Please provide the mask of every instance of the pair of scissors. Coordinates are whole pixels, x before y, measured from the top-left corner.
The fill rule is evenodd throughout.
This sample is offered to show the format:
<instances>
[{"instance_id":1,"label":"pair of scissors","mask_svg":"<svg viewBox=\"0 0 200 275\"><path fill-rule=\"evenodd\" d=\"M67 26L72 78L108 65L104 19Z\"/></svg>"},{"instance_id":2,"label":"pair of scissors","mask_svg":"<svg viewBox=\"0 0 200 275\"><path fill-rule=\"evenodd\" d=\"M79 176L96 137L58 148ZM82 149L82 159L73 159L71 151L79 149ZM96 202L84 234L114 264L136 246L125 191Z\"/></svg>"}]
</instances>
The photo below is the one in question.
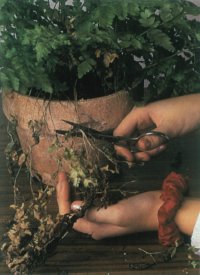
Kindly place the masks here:
<instances>
[{"instance_id":1,"label":"pair of scissors","mask_svg":"<svg viewBox=\"0 0 200 275\"><path fill-rule=\"evenodd\" d=\"M79 135L79 137L82 132L83 133L90 138L94 138L100 140L104 140L116 145L128 148L130 151L134 153L139 152L144 152L155 149L156 148L164 144L167 144L170 140L170 138L165 134L161 132L152 130L143 132L143 133L135 137L117 136L113 136L113 129L111 130L103 131L101 132L89 127L87 127L82 124L80 124L66 120L62 120L66 123L74 127L70 130L66 131L67 130L56 130L57 135L58 134L65 135L69 133L73 135ZM146 137L150 137L150 139L148 138Z\"/></svg>"}]
</instances>

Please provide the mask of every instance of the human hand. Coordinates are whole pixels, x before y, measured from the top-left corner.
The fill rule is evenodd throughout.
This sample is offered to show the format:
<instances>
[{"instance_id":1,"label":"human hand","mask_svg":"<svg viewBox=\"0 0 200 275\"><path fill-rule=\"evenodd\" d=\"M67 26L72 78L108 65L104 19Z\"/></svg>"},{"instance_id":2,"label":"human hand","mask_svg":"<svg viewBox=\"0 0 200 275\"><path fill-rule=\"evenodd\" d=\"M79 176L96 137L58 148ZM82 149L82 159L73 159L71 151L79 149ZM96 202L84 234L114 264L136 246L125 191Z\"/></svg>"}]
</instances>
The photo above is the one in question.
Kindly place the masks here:
<instances>
[{"instance_id":1,"label":"human hand","mask_svg":"<svg viewBox=\"0 0 200 275\"><path fill-rule=\"evenodd\" d=\"M70 187L69 182L67 178L67 176L65 172L59 172L58 175L58 181L56 185L56 193L58 206L59 210L59 214L62 215L69 213L70 213L71 209L70 192Z\"/></svg>"},{"instance_id":2,"label":"human hand","mask_svg":"<svg viewBox=\"0 0 200 275\"><path fill-rule=\"evenodd\" d=\"M158 211L163 203L160 197L162 191L149 191L122 200L117 203L106 208L96 209L98 208L91 208L87 210L84 217L77 220L74 224L73 228L77 231L91 235L91 237L97 240L105 238L138 232L157 230L158 228L158 219L157 217ZM188 235L192 234L200 209L200 198L185 198L181 206L178 210L174 219L180 231ZM76 212L84 203L80 201L74 201L71 205L70 198L70 189L66 174L62 171L58 176L58 182L56 186L57 199L60 215L70 213L71 209Z\"/></svg>"},{"instance_id":3,"label":"human hand","mask_svg":"<svg viewBox=\"0 0 200 275\"><path fill-rule=\"evenodd\" d=\"M148 192L124 199L115 204L108 207L99 209L95 208L91 208L87 210L84 217L77 220L74 224L73 228L78 231L84 233L91 235L92 238L98 240L103 238L117 236L137 232L146 231L157 230L158 225L157 216L157 212L161 204L160 195L160 191L151 191L153 192ZM69 198L69 184L66 177L65 173L60 173L58 177L58 182L56 186L57 198L58 205L60 214L63 215L70 212L70 208L74 211L78 211L83 204L83 202L79 201L74 201L71 205Z\"/></svg>"},{"instance_id":4,"label":"human hand","mask_svg":"<svg viewBox=\"0 0 200 275\"><path fill-rule=\"evenodd\" d=\"M98 240L109 237L112 237L139 232L158 230L158 226L157 213L159 208L162 203L160 199L160 191L153 191L144 193L131 197L122 200L117 203L107 207L98 209L94 207L87 210L85 216L77 220L73 227L77 231L90 235L93 239ZM80 201L74 201L70 207L74 210L78 210L80 206L84 203Z\"/></svg>"},{"instance_id":5,"label":"human hand","mask_svg":"<svg viewBox=\"0 0 200 275\"><path fill-rule=\"evenodd\" d=\"M136 133L140 133L145 131L146 129L153 128L153 130L162 132L172 138L183 135L198 128L200 125L200 94L192 94L190 95L182 96L159 101L149 104L144 107L139 107L133 108L131 112L126 116L115 130L114 133L115 136L132 136ZM116 146L117 154L123 156L126 160L131 162L135 160L147 161L153 156L163 151L166 147L166 145L161 145L156 148L157 142L156 138L150 137L146 137L142 145L146 151L133 154L127 148L120 146Z\"/></svg>"}]
</instances>

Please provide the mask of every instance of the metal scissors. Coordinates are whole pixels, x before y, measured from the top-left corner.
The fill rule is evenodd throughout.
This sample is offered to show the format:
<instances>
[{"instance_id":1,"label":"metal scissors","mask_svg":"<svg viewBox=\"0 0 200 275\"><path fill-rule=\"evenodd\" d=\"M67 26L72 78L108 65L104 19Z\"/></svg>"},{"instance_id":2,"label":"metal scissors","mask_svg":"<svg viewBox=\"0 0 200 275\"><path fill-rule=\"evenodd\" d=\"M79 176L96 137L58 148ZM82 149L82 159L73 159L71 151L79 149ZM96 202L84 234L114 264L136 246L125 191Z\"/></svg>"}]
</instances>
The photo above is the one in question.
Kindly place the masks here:
<instances>
[{"instance_id":1,"label":"metal scissors","mask_svg":"<svg viewBox=\"0 0 200 275\"><path fill-rule=\"evenodd\" d=\"M152 130L143 132L143 133L135 137L115 136L113 136L113 129L111 130L103 131L101 132L89 127L73 122L66 120L62 120L66 123L72 126L73 126L73 128L69 130L56 130L57 135L58 134L65 135L69 133L73 135L75 135L80 136L83 131L85 135L91 138L95 138L95 139L108 141L114 145L116 145L128 148L131 152L145 152L156 148L160 146L160 145L167 144L170 140L170 138L165 134L161 132ZM151 137L148 140L147 137ZM152 138L153 136L154 140Z\"/></svg>"}]
</instances>

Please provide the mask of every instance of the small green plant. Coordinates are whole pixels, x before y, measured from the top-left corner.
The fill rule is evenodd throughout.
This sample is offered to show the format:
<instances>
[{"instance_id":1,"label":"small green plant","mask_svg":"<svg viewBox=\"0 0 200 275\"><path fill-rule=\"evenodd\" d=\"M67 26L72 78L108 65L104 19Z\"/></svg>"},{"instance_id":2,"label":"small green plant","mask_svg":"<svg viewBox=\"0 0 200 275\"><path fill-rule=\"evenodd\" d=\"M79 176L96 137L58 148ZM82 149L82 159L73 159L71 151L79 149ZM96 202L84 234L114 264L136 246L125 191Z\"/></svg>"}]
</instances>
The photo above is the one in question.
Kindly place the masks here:
<instances>
[{"instance_id":1,"label":"small green plant","mask_svg":"<svg viewBox=\"0 0 200 275\"><path fill-rule=\"evenodd\" d=\"M142 0L84 0L74 0L70 3L64 0L41 1L37 0L1 0L0 5L0 85L3 90L14 90L20 93L50 98L66 99L89 98L108 94L121 89L132 91L146 79L149 83L150 98L163 97L168 97L172 94L177 95L200 90L199 72L200 38L200 23L195 20L188 20L187 15L200 15L200 8L185 0L167 1L157 0L150 1Z\"/></svg>"}]
</instances>

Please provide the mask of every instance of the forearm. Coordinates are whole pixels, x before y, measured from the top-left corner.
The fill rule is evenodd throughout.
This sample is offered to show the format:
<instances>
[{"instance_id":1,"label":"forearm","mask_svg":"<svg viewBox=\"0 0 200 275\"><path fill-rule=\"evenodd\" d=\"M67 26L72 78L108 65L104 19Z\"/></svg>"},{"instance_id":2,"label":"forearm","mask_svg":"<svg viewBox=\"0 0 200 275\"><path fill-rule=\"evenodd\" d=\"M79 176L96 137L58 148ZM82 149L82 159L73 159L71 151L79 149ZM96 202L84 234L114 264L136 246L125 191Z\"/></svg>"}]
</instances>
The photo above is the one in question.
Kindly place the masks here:
<instances>
[{"instance_id":1,"label":"forearm","mask_svg":"<svg viewBox=\"0 0 200 275\"><path fill-rule=\"evenodd\" d=\"M177 212L175 219L175 221L177 225L181 232L191 236L193 231L194 226L196 222L198 215L200 212L200 199L196 198L186 198L183 202L181 207L180 208Z\"/></svg>"},{"instance_id":2,"label":"forearm","mask_svg":"<svg viewBox=\"0 0 200 275\"><path fill-rule=\"evenodd\" d=\"M200 127L200 94L190 94L192 95L187 95L168 99L159 101L160 102L155 102L146 106L150 117L152 117L156 123L156 127L157 126L161 132L162 131L172 137L181 136L197 129Z\"/></svg>"}]
</instances>

